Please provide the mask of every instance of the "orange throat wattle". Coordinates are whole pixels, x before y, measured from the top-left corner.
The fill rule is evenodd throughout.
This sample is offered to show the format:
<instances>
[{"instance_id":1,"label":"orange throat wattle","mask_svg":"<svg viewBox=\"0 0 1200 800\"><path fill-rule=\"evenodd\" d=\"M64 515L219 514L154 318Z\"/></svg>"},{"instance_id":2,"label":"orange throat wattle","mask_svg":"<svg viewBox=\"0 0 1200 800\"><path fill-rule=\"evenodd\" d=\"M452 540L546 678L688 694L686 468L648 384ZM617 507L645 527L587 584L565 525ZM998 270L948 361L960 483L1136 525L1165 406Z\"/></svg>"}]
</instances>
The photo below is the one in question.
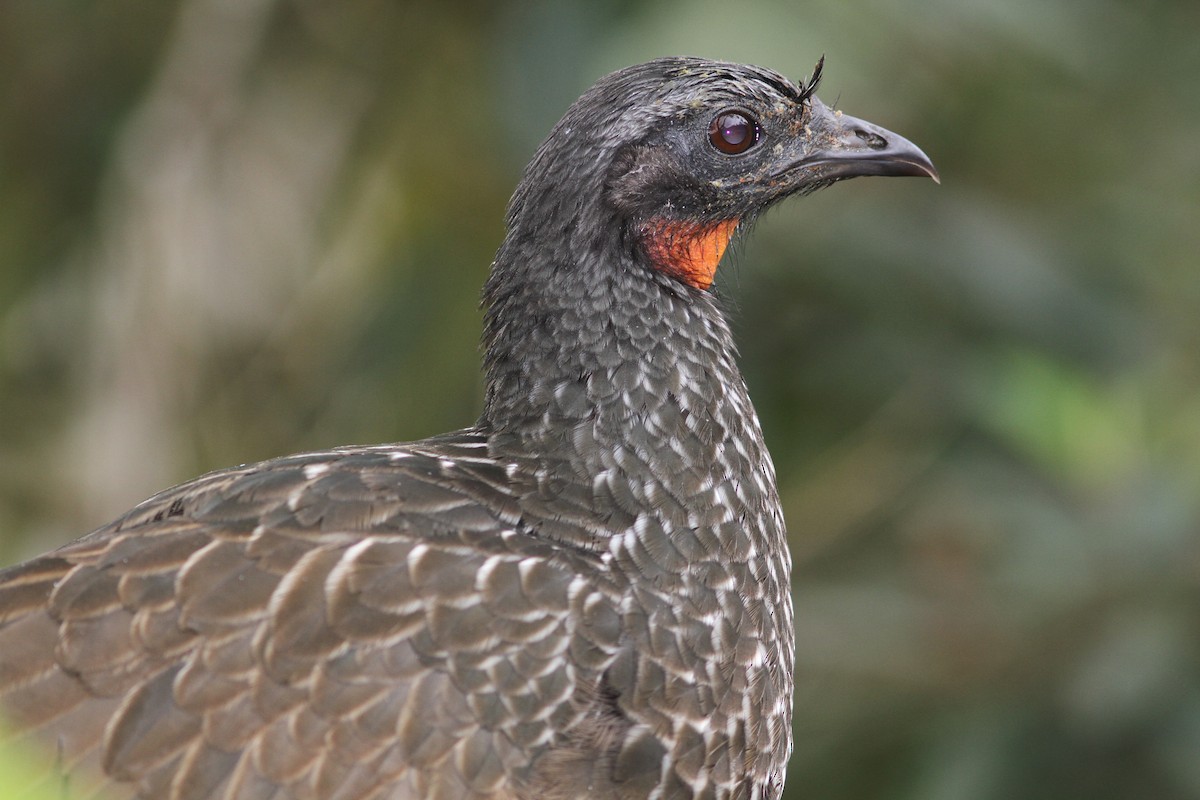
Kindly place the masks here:
<instances>
[{"instance_id":1,"label":"orange throat wattle","mask_svg":"<svg viewBox=\"0 0 1200 800\"><path fill-rule=\"evenodd\" d=\"M698 289L705 290L711 286L720 261L737 226L739 220L735 218L701 226L689 222L674 220L652 219L642 227L642 240L650 259L656 268Z\"/></svg>"}]
</instances>

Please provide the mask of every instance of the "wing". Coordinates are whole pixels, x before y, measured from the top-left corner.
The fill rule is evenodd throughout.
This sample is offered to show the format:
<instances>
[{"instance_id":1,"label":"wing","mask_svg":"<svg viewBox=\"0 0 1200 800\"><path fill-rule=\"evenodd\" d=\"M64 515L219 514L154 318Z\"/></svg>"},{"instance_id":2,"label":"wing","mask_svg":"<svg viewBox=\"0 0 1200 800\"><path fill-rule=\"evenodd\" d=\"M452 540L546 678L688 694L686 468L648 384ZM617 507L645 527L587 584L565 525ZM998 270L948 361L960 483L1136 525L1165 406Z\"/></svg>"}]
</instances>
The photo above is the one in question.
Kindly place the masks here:
<instances>
[{"instance_id":1,"label":"wing","mask_svg":"<svg viewBox=\"0 0 1200 800\"><path fill-rule=\"evenodd\" d=\"M594 715L601 675L618 647L620 586L607 577L598 557L525 531L504 468L483 456L474 442L353 449L283 459L205 476L147 501L125 517L60 550L0 573L0 703L10 724L52 742L62 771L103 774L116 798L335 798L516 797L535 758Z\"/></svg>"}]
</instances>

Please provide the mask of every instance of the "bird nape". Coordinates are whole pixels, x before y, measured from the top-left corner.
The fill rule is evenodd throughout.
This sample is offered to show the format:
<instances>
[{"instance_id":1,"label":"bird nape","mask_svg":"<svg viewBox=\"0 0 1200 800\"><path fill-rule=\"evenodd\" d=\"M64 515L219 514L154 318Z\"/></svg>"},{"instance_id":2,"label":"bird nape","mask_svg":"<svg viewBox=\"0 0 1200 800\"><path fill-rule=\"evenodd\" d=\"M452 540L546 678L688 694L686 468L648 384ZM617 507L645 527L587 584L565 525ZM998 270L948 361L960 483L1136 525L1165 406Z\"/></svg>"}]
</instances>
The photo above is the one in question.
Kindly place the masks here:
<instances>
[{"instance_id":1,"label":"bird nape","mask_svg":"<svg viewBox=\"0 0 1200 800\"><path fill-rule=\"evenodd\" d=\"M102 783L105 797L254 799L780 797L790 748L794 649L788 549L773 467L735 357L729 329L709 289L725 247L739 226L783 198L860 175L938 176L927 156L899 135L825 107L814 95L818 76L797 84L768 69L690 58L664 58L605 76L571 107L536 152L511 200L506 233L484 290L486 406L474 426L423 441L307 453L217 472L167 490L70 545L0 573L0 708L10 729L50 745L56 772Z\"/></svg>"}]
</instances>

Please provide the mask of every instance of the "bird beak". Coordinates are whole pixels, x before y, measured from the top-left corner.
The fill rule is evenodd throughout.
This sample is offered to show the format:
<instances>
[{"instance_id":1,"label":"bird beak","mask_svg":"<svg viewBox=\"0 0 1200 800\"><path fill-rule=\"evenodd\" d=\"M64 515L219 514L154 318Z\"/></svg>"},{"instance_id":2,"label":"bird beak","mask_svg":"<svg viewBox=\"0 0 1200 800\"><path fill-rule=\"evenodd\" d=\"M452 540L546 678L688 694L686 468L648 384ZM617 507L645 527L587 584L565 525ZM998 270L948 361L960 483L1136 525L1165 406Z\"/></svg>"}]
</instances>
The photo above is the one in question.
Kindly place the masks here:
<instances>
[{"instance_id":1,"label":"bird beak","mask_svg":"<svg viewBox=\"0 0 1200 800\"><path fill-rule=\"evenodd\" d=\"M813 96L807 127L812 148L787 165L786 172L800 173L817 181L836 180L860 176L907 176L928 177L940 184L938 172L929 158L919 147L901 136L869 122L832 110Z\"/></svg>"}]
</instances>

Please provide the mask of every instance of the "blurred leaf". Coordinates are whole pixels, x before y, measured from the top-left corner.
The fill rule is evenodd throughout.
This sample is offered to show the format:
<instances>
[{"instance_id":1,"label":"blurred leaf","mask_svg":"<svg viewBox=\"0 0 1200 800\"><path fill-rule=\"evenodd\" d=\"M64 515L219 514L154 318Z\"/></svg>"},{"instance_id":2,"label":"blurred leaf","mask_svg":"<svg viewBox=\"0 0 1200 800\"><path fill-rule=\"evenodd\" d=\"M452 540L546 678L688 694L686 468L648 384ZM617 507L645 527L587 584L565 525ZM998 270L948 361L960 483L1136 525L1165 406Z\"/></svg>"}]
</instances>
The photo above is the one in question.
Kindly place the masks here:
<instances>
[{"instance_id":1,"label":"blurred leaf","mask_svg":"<svg viewBox=\"0 0 1200 800\"><path fill-rule=\"evenodd\" d=\"M1100 379L1051 360L1036 351L1013 351L998 359L999 363L988 368L988 384L981 397L982 419L999 437L1030 458L1032 463L1065 480L1069 484L1095 489L1113 485L1144 465L1146 452L1145 412L1133 386L1103 386Z\"/></svg>"}]
</instances>

